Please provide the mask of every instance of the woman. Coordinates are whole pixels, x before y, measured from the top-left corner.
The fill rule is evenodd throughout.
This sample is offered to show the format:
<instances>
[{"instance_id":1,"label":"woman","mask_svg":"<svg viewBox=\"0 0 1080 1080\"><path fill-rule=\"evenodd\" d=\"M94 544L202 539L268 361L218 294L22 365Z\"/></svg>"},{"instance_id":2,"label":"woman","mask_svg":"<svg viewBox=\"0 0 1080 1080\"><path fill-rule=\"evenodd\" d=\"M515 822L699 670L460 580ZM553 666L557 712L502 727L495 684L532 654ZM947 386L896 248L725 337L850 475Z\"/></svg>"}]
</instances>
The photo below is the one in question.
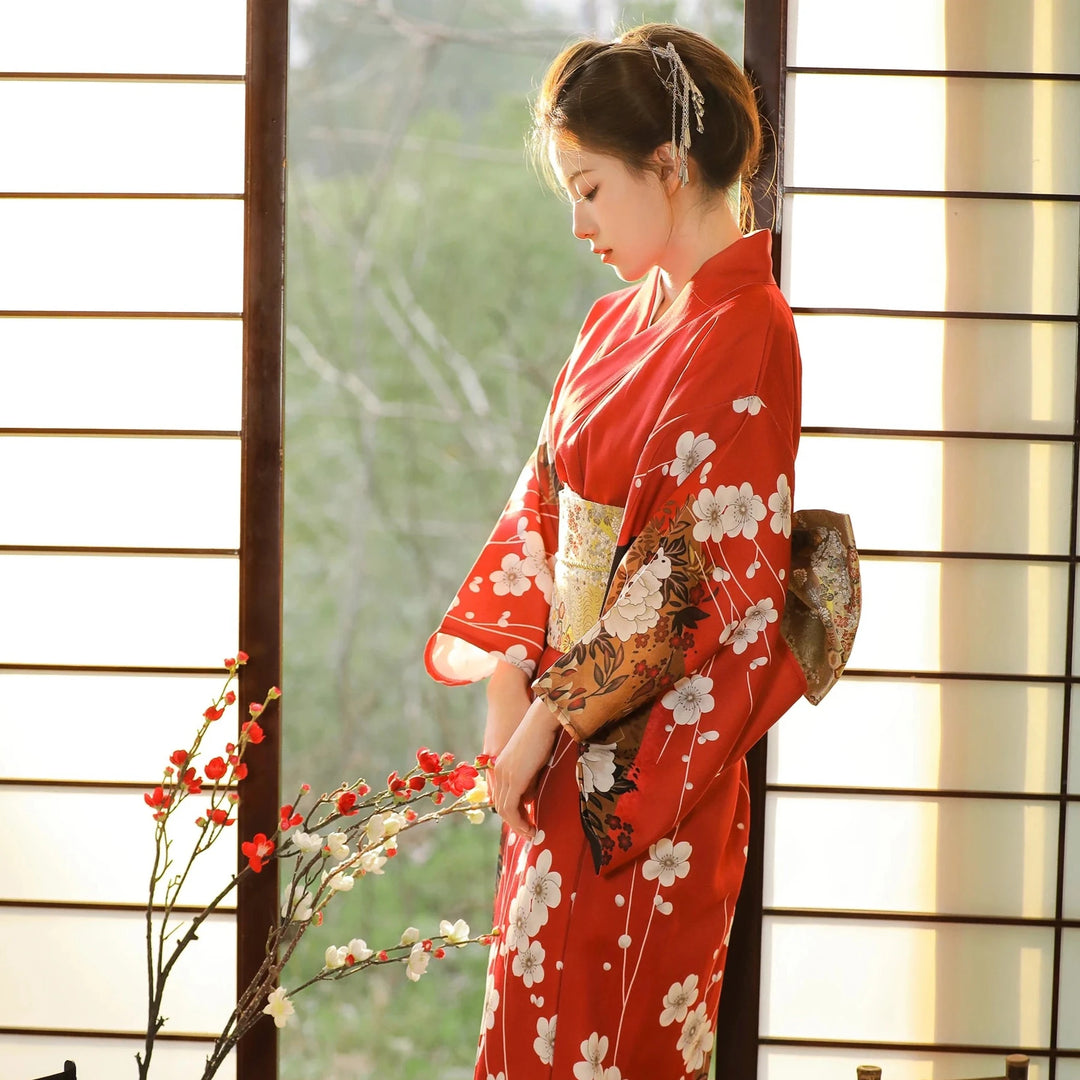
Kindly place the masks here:
<instances>
[{"instance_id":1,"label":"woman","mask_svg":"<svg viewBox=\"0 0 1080 1080\"><path fill-rule=\"evenodd\" d=\"M677 27L652 24L633 29L611 44L587 41L568 47L548 70L534 112L536 145L573 205L573 232L632 286L597 300L558 379L536 448L488 542L426 650L433 677L451 684L489 678L485 751L496 756L489 777L493 804L506 823L494 919L502 934L491 955L476 1074L478 1080L664 1080L707 1076L728 937L745 862L749 810L744 754L806 688L804 673L779 632L790 556L792 478L800 425L800 361L790 312L772 278L769 233L742 235L729 198L756 165L761 138L752 89L736 64L704 38Z\"/></svg>"}]
</instances>

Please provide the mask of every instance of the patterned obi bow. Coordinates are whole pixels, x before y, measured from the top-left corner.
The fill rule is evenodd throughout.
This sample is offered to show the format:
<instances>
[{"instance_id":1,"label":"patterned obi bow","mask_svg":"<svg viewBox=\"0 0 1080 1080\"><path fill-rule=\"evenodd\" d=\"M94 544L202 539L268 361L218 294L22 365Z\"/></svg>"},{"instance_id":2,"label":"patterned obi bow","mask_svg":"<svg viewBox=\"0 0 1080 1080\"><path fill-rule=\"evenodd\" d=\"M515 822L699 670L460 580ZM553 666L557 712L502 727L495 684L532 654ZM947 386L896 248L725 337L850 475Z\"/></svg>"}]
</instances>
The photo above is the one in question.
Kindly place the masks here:
<instances>
[{"instance_id":1,"label":"patterned obi bow","mask_svg":"<svg viewBox=\"0 0 1080 1080\"><path fill-rule=\"evenodd\" d=\"M808 686L805 696L814 704L818 704L842 673L849 659L861 612L861 583L858 555L848 515L822 510L803 510L793 513L791 569L781 630L805 674Z\"/></svg>"}]
</instances>

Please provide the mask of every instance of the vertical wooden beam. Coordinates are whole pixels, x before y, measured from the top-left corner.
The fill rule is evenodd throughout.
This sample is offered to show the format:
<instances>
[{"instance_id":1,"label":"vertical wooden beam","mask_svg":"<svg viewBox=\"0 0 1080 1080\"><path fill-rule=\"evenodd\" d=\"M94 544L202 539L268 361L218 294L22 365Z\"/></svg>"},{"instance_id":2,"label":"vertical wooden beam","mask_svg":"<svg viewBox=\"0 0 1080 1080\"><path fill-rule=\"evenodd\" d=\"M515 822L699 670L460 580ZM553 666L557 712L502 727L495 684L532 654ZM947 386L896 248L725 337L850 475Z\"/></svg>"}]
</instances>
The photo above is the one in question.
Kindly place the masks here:
<instances>
[{"instance_id":1,"label":"vertical wooden beam","mask_svg":"<svg viewBox=\"0 0 1080 1080\"><path fill-rule=\"evenodd\" d=\"M239 644L252 658L240 676L240 710L281 681L282 623L283 494L283 332L286 88L288 53L288 0L248 0L247 21L245 196L244 333ZM242 837L274 830L278 819L280 776L280 707L267 716L265 740L252 755L250 776L242 782L237 826ZM246 987L264 958L267 933L279 909L277 873L264 873L243 878L238 893L237 987ZM237 1047L237 1080L273 1080L277 1075L277 1028L265 1017Z\"/></svg>"},{"instance_id":2,"label":"vertical wooden beam","mask_svg":"<svg viewBox=\"0 0 1080 1080\"><path fill-rule=\"evenodd\" d=\"M726 964L716 1029L716 1077L756 1080L758 1068L758 1040L760 1029L765 794L767 741L763 738L747 755L751 809L750 833L746 871L736 910ZM783 107L786 72L787 0L746 0L744 19L744 66L757 88L765 138L762 165L753 186L756 227L772 230L774 276L780 281L781 256Z\"/></svg>"}]
</instances>

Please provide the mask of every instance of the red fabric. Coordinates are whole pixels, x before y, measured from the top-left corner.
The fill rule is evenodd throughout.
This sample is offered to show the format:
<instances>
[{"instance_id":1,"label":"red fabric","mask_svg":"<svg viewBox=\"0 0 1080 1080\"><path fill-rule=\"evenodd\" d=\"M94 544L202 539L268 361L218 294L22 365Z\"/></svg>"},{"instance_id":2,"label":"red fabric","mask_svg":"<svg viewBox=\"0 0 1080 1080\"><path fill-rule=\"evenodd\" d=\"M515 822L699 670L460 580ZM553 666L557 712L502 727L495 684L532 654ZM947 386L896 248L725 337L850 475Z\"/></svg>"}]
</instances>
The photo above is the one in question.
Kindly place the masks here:
<instances>
[{"instance_id":1,"label":"red fabric","mask_svg":"<svg viewBox=\"0 0 1080 1080\"><path fill-rule=\"evenodd\" d=\"M504 934L492 953L476 1076L480 1080L660 1080L707 1075L727 940L745 861L749 811L743 755L805 689L805 679L779 632L790 552L790 496L799 428L799 358L790 311L771 278L769 235L758 232L708 260L664 315L650 326L658 276L597 301L556 384L539 442L506 509L427 650L428 670L447 683L475 678L486 653L542 675L533 685L565 723L536 802L537 839L506 837L494 918ZM597 625L563 655L545 646L552 559L558 545L557 491L564 485L591 502L625 506L617 566ZM445 648L455 638L475 648L453 654Z\"/></svg>"}]
</instances>

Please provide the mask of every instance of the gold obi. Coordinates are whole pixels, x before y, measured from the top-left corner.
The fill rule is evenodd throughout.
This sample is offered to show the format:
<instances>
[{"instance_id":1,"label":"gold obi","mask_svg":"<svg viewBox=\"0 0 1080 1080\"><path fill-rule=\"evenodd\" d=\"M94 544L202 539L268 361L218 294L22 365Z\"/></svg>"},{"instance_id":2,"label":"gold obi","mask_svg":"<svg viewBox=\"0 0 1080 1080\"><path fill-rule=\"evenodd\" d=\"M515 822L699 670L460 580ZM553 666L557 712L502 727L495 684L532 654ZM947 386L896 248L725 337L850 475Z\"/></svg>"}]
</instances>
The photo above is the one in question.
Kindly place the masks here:
<instances>
[{"instance_id":1,"label":"gold obi","mask_svg":"<svg viewBox=\"0 0 1080 1080\"><path fill-rule=\"evenodd\" d=\"M607 589L624 511L623 507L589 502L565 487L559 493L559 540L554 569L554 585L547 631L548 645L564 653L598 622Z\"/></svg>"}]
</instances>

